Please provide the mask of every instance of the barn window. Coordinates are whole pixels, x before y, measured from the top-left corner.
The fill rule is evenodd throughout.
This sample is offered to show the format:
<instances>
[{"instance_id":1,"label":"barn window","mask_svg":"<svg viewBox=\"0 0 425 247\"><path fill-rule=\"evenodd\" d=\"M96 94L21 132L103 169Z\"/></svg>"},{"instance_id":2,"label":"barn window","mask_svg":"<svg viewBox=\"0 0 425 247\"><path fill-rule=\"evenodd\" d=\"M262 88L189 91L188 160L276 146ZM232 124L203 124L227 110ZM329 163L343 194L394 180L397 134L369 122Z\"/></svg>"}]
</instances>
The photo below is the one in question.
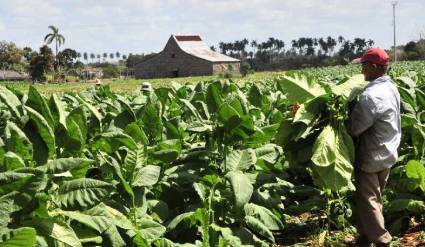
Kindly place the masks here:
<instances>
[{"instance_id":1,"label":"barn window","mask_svg":"<svg viewBox=\"0 0 425 247\"><path fill-rule=\"evenodd\" d=\"M171 58L175 58L175 54L173 52L171 55Z\"/></svg>"}]
</instances>

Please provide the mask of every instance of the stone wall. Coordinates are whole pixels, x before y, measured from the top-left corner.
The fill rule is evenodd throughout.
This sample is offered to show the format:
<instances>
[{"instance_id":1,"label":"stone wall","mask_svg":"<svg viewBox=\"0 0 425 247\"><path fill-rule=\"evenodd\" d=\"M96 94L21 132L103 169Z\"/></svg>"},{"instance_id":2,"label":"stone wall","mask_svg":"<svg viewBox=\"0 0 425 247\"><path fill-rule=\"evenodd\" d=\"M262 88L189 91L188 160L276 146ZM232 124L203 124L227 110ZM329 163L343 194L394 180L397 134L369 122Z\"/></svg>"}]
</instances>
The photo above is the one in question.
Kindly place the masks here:
<instances>
[{"instance_id":1,"label":"stone wall","mask_svg":"<svg viewBox=\"0 0 425 247\"><path fill-rule=\"evenodd\" d=\"M229 73L240 73L240 62L217 62L213 64L213 73L214 75L218 74Z\"/></svg>"}]
</instances>

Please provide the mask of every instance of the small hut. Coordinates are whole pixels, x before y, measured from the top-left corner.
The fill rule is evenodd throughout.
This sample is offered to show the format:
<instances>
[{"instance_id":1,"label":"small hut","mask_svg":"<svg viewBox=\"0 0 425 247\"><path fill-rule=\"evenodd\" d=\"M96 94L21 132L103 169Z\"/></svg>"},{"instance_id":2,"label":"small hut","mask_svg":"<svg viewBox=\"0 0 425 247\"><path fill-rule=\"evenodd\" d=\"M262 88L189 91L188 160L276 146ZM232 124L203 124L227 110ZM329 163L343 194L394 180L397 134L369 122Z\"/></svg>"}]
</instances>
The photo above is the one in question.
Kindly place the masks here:
<instances>
[{"instance_id":1,"label":"small hut","mask_svg":"<svg viewBox=\"0 0 425 247\"><path fill-rule=\"evenodd\" d=\"M20 81L29 79L28 75L24 74L22 74L18 72L11 70L0 70L0 81Z\"/></svg>"}]
</instances>

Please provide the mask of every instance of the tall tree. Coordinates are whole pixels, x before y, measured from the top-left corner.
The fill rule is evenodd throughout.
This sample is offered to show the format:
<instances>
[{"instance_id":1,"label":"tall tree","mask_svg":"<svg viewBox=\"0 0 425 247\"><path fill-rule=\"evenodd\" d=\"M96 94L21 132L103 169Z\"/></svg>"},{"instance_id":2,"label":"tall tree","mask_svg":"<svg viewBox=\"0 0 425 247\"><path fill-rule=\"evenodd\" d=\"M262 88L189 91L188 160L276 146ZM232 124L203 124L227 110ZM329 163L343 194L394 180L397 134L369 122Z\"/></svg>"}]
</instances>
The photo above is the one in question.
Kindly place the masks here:
<instances>
[{"instance_id":1,"label":"tall tree","mask_svg":"<svg viewBox=\"0 0 425 247\"><path fill-rule=\"evenodd\" d=\"M66 71L72 69L75 63L75 61L78 57L78 53L74 50L68 48L61 51L57 54L56 58L58 65Z\"/></svg>"},{"instance_id":2,"label":"tall tree","mask_svg":"<svg viewBox=\"0 0 425 247\"><path fill-rule=\"evenodd\" d=\"M88 62L88 53L86 52L83 53L83 58L86 62L87 64Z\"/></svg>"},{"instance_id":3,"label":"tall tree","mask_svg":"<svg viewBox=\"0 0 425 247\"><path fill-rule=\"evenodd\" d=\"M330 36L328 36L326 41L328 49L329 49L330 53L330 55L334 55L333 54L335 47L337 44L336 40Z\"/></svg>"},{"instance_id":4,"label":"tall tree","mask_svg":"<svg viewBox=\"0 0 425 247\"><path fill-rule=\"evenodd\" d=\"M252 40L250 44L250 45L253 49L253 56L251 56L252 59L255 54L256 54L258 46L258 42L256 40Z\"/></svg>"},{"instance_id":5,"label":"tall tree","mask_svg":"<svg viewBox=\"0 0 425 247\"><path fill-rule=\"evenodd\" d=\"M103 54L103 61L105 61L107 59L108 55L106 52L104 53Z\"/></svg>"},{"instance_id":6,"label":"tall tree","mask_svg":"<svg viewBox=\"0 0 425 247\"><path fill-rule=\"evenodd\" d=\"M344 44L345 38L344 37L340 35L339 37L338 35L338 43L342 44L343 42Z\"/></svg>"},{"instance_id":7,"label":"tall tree","mask_svg":"<svg viewBox=\"0 0 425 247\"><path fill-rule=\"evenodd\" d=\"M19 48L12 42L0 41L0 69L8 69L12 68L15 64L17 64L21 61L23 54L23 50Z\"/></svg>"},{"instance_id":8,"label":"tall tree","mask_svg":"<svg viewBox=\"0 0 425 247\"><path fill-rule=\"evenodd\" d=\"M29 67L29 73L33 81L34 82L43 81L47 80L45 74L53 69L53 62L54 60L52 50L46 45L44 45L44 46L40 48L40 52L38 53L34 53L31 59L31 61Z\"/></svg>"},{"instance_id":9,"label":"tall tree","mask_svg":"<svg viewBox=\"0 0 425 247\"><path fill-rule=\"evenodd\" d=\"M328 44L323 38L319 38L318 40L319 48L321 50L318 50L324 52L321 54L327 55L328 51L329 47L328 49Z\"/></svg>"},{"instance_id":10,"label":"tall tree","mask_svg":"<svg viewBox=\"0 0 425 247\"><path fill-rule=\"evenodd\" d=\"M50 33L45 36L44 41L47 44L51 44L54 40L55 44L55 55L59 54L58 53L58 49L61 45L65 43L65 39L63 35L59 33L59 32L58 28L52 25L51 25L47 28L51 29L51 33Z\"/></svg>"},{"instance_id":11,"label":"tall tree","mask_svg":"<svg viewBox=\"0 0 425 247\"><path fill-rule=\"evenodd\" d=\"M91 53L90 55L90 59L92 60L93 63L93 61L96 57L97 56L93 53Z\"/></svg>"},{"instance_id":12,"label":"tall tree","mask_svg":"<svg viewBox=\"0 0 425 247\"><path fill-rule=\"evenodd\" d=\"M115 56L118 60L121 56L120 51L119 53L118 50L115 54Z\"/></svg>"}]
</instances>

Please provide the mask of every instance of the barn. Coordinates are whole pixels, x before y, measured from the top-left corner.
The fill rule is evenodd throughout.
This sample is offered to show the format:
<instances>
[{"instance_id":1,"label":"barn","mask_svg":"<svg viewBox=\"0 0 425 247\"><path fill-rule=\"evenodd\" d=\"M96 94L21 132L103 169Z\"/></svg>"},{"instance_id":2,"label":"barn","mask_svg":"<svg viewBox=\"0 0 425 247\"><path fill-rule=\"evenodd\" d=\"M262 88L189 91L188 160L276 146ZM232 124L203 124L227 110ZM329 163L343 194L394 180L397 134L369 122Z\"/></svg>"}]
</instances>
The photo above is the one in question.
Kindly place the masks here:
<instances>
[{"instance_id":1,"label":"barn","mask_svg":"<svg viewBox=\"0 0 425 247\"><path fill-rule=\"evenodd\" d=\"M165 47L161 52L150 58L135 65L134 74L136 78L151 78L174 77L196 76L211 75L223 73L239 73L240 69L240 61L236 59L211 50L203 41L199 35L171 35Z\"/></svg>"}]
</instances>

